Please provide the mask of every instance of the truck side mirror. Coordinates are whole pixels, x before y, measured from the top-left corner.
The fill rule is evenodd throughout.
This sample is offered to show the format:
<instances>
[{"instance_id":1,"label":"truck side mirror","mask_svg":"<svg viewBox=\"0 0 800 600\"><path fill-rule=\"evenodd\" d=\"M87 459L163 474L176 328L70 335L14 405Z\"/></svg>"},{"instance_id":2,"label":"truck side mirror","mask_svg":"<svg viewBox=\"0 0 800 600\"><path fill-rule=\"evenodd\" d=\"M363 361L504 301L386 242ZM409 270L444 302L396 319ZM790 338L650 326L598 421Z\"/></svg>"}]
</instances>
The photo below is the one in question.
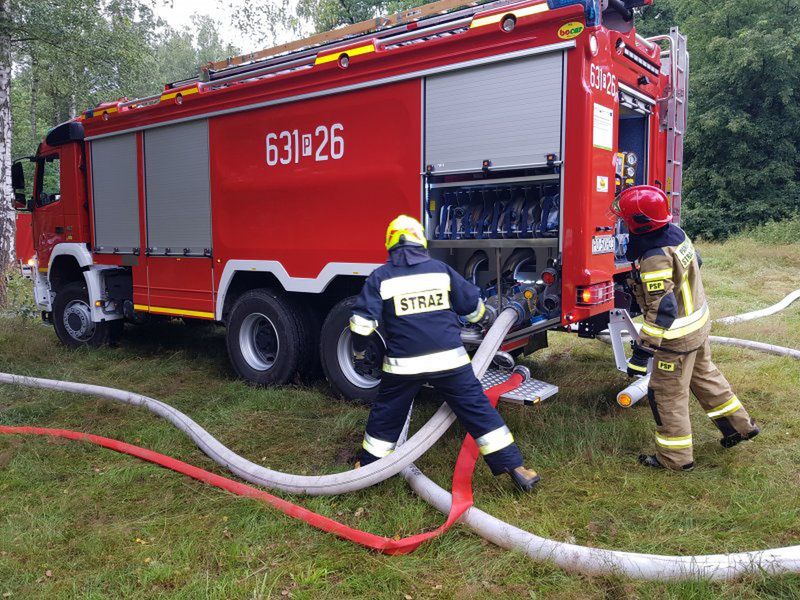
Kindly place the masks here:
<instances>
[{"instance_id":1,"label":"truck side mirror","mask_svg":"<svg viewBox=\"0 0 800 600\"><path fill-rule=\"evenodd\" d=\"M28 200L24 192L14 192L13 208L18 211L30 211L32 208L33 202Z\"/></svg>"},{"instance_id":2,"label":"truck side mirror","mask_svg":"<svg viewBox=\"0 0 800 600\"><path fill-rule=\"evenodd\" d=\"M12 182L12 186L14 190L25 190L25 177L23 167L21 162L17 161L12 164L11 174Z\"/></svg>"}]
</instances>

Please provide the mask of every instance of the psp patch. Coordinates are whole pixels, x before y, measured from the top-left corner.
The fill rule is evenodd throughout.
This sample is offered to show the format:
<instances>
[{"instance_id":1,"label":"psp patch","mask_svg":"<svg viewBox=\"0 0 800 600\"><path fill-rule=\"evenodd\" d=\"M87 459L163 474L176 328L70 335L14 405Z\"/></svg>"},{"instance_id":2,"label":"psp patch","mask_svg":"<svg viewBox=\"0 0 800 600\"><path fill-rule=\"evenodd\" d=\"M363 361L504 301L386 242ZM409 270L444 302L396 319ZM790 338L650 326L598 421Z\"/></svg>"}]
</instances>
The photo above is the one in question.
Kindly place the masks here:
<instances>
[{"instance_id":1,"label":"psp patch","mask_svg":"<svg viewBox=\"0 0 800 600\"><path fill-rule=\"evenodd\" d=\"M675 363L672 363L664 361L659 361L658 364L658 369L664 371L670 372L674 372L676 367Z\"/></svg>"},{"instance_id":2,"label":"psp patch","mask_svg":"<svg viewBox=\"0 0 800 600\"><path fill-rule=\"evenodd\" d=\"M432 290L398 295L394 297L395 312L397 316L404 316L431 312L450 309L450 300L448 290Z\"/></svg>"},{"instance_id":3,"label":"psp patch","mask_svg":"<svg viewBox=\"0 0 800 600\"><path fill-rule=\"evenodd\" d=\"M647 291L653 293L651 292L665 291L665 283L662 279L662 281L647 282Z\"/></svg>"}]
</instances>

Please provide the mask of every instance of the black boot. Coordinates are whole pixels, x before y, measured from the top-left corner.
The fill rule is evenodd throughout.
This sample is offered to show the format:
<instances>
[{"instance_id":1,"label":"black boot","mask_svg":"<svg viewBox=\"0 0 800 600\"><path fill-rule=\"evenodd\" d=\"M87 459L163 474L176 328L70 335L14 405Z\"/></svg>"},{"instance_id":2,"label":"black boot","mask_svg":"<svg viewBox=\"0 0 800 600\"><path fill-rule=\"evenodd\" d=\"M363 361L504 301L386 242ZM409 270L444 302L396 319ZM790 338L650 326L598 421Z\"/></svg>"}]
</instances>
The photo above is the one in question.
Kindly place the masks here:
<instances>
[{"instance_id":1,"label":"black boot","mask_svg":"<svg viewBox=\"0 0 800 600\"><path fill-rule=\"evenodd\" d=\"M531 492L539 482L541 478L535 471L528 469L523 466L520 466L508 472L515 485L520 491L527 492Z\"/></svg>"},{"instance_id":2,"label":"black boot","mask_svg":"<svg viewBox=\"0 0 800 600\"><path fill-rule=\"evenodd\" d=\"M656 469L663 469L663 466L655 455L649 455L641 454L638 459L639 464L648 467Z\"/></svg>"},{"instance_id":3,"label":"black boot","mask_svg":"<svg viewBox=\"0 0 800 600\"><path fill-rule=\"evenodd\" d=\"M659 461L656 455L643 455L639 455L638 460L639 464L650 468L659 469L665 469L664 465ZM694 462L681 466L681 470L686 471L690 471L694 469Z\"/></svg>"},{"instance_id":4,"label":"black boot","mask_svg":"<svg viewBox=\"0 0 800 600\"><path fill-rule=\"evenodd\" d=\"M724 437L720 440L720 444L727 449L735 446L744 441L750 440L757 436L760 432L760 430L756 425L753 430L745 434L735 433Z\"/></svg>"}]
</instances>

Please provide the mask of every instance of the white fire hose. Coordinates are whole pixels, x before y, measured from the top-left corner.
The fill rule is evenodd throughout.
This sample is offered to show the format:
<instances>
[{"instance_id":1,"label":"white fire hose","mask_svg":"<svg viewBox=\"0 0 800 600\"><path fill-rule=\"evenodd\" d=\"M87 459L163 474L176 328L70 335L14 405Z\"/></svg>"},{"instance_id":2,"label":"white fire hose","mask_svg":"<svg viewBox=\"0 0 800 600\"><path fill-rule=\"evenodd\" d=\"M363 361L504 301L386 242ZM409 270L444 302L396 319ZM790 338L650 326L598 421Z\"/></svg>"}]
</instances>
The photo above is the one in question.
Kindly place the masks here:
<instances>
[{"instance_id":1,"label":"white fire hose","mask_svg":"<svg viewBox=\"0 0 800 600\"><path fill-rule=\"evenodd\" d=\"M247 481L290 492L316 495L337 494L369 487L401 471L414 490L439 511L449 512L452 496L428 478L411 463L426 452L443 434L456 418L445 403L418 432L389 456L360 469L325 476L300 476L269 470L233 453L186 415L164 403L142 395L107 387L0 373L0 383L4 383L98 396L145 408L167 420L185 433L213 460ZM730 579L745 573L765 572L772 573L800 572L800 546L740 553L699 556L664 556L590 548L543 538L512 526L472 506L460 519L484 538L502 547L520 551L535 559L550 561L567 570L590 574L618 574L640 579L667 580L699 578ZM516 311L507 308L500 315L473 359L473 367L479 378L483 375L505 336L517 319ZM743 340L712 337L712 341L800 358L798 350ZM740 317L757 318L749 313Z\"/></svg>"},{"instance_id":2,"label":"white fire hose","mask_svg":"<svg viewBox=\"0 0 800 600\"><path fill-rule=\"evenodd\" d=\"M456 416L444 402L434 415L401 447L386 457L358 469L332 474L316 476L303 476L271 470L252 462L229 449L188 416L164 402L139 394L109 387L0 373L0 383L4 383L97 396L131 405L145 408L169 422L190 437L199 448L214 461L243 479L255 484L296 494L321 495L335 495L360 490L379 483L400 472L432 447L455 421ZM514 326L520 314L513 308L508 308L500 313L472 359L473 370L479 379L484 375L507 333Z\"/></svg>"},{"instance_id":3,"label":"white fire hose","mask_svg":"<svg viewBox=\"0 0 800 600\"><path fill-rule=\"evenodd\" d=\"M618 551L587 547L544 538L523 530L490 515L473 506L459 519L485 539L503 548L521 552L537 560L552 562L565 570L593 575L612 574L647 580L671 580L702 579L729 580L748 573L756 574L764 572L774 574L800 572L800 545L765 550L725 554L689 556L669 556ZM453 497L413 465L403 471L403 475L415 491L437 510L447 513ZM800 359L800 351L788 348L744 340L711 336L711 341ZM761 317L775 313L785 308L800 296L799 290L777 305L758 312Z\"/></svg>"},{"instance_id":4,"label":"white fire hose","mask_svg":"<svg viewBox=\"0 0 800 600\"><path fill-rule=\"evenodd\" d=\"M794 349L748 340L716 336L709 336L710 342L719 344L744 348L782 356L787 356L800 359L800 351ZM748 321L773 315L785 309L800 298L800 290L796 290L788 295L781 301L767 308L742 314L717 319L713 322L725 324L733 324ZM626 408L631 407L646 396L650 380L650 374L639 378L617 394L617 403ZM609 341L607 336L597 338L605 342ZM642 325L635 325L639 330Z\"/></svg>"}]
</instances>

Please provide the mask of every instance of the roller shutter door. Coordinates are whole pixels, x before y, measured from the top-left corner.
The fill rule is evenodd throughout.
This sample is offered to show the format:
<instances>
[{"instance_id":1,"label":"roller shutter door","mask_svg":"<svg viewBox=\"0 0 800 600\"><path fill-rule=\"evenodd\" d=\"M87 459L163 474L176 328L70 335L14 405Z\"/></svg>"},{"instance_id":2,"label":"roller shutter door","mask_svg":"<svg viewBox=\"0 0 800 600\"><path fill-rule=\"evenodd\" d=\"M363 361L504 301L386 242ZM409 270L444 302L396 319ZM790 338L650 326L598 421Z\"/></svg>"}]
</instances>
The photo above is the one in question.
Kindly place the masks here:
<instances>
[{"instance_id":1,"label":"roller shutter door","mask_svg":"<svg viewBox=\"0 0 800 600\"><path fill-rule=\"evenodd\" d=\"M95 251L99 253L109 253L130 254L140 249L140 234L137 167L137 151L135 134L127 134L98 140L91 142L92 186L92 195L95 232Z\"/></svg>"},{"instance_id":2,"label":"roller shutter door","mask_svg":"<svg viewBox=\"0 0 800 600\"><path fill-rule=\"evenodd\" d=\"M148 250L151 255L172 255L201 256L211 251L211 231L208 126L207 120L150 129L145 132L145 175L146 181Z\"/></svg>"},{"instance_id":3,"label":"roller shutter door","mask_svg":"<svg viewBox=\"0 0 800 600\"><path fill-rule=\"evenodd\" d=\"M434 172L479 171L484 160L491 160L493 169L546 164L547 153L561 154L563 88L565 53L559 52L502 62L428 77L425 88L425 164L433 167Z\"/></svg>"}]
</instances>

